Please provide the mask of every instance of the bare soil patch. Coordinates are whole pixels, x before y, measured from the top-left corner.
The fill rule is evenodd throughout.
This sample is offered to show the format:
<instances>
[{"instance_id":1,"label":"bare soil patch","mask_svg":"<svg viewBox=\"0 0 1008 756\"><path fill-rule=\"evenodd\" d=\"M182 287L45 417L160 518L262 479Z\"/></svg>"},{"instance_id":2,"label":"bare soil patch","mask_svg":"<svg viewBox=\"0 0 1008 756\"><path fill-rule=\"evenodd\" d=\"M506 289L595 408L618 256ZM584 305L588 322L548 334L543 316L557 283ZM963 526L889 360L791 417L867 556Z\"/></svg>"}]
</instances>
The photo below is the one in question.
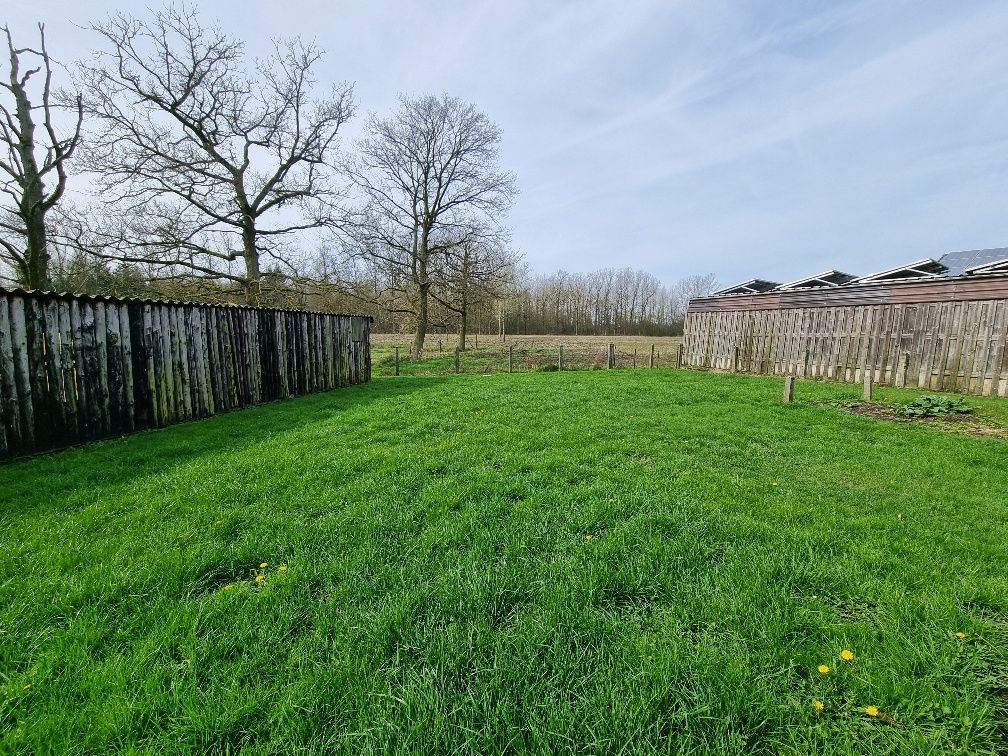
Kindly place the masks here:
<instances>
[{"instance_id":1,"label":"bare soil patch","mask_svg":"<svg viewBox=\"0 0 1008 756\"><path fill-rule=\"evenodd\" d=\"M930 416L918 417L905 415L897 408L890 405L861 401L837 403L838 408L844 411L875 419L912 424L928 424L950 432L967 433L971 435L1008 439L1008 428L994 425L975 415L964 413L950 413L940 416Z\"/></svg>"}]
</instances>

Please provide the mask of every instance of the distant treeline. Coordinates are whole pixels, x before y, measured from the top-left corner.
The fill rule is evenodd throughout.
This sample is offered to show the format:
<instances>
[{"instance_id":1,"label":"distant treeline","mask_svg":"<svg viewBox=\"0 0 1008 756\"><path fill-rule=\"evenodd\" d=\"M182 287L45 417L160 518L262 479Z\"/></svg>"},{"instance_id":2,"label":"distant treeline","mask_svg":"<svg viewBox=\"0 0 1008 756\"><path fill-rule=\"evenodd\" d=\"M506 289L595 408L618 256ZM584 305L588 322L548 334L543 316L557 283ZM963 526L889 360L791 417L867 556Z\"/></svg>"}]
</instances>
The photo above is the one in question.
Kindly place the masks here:
<instances>
[{"instance_id":1,"label":"distant treeline","mask_svg":"<svg viewBox=\"0 0 1008 756\"><path fill-rule=\"evenodd\" d=\"M507 285L492 293L475 295L468 314L469 330L487 334L637 335L679 335L688 299L709 294L716 287L713 275L689 275L669 284L642 270L607 268L586 273L555 272L543 275L520 269L512 272ZM53 282L55 290L189 301L243 303L244 293L240 288L198 278L165 278L146 275L140 266L120 265L77 255L54 261ZM364 313L374 317L373 332L409 332L415 324L410 314L397 311L395 297L382 298L390 288L374 277L350 279L343 273L297 278L268 275L263 290L263 305L270 306ZM439 332L457 332L461 324L458 312L436 305L430 310L431 325Z\"/></svg>"}]
</instances>

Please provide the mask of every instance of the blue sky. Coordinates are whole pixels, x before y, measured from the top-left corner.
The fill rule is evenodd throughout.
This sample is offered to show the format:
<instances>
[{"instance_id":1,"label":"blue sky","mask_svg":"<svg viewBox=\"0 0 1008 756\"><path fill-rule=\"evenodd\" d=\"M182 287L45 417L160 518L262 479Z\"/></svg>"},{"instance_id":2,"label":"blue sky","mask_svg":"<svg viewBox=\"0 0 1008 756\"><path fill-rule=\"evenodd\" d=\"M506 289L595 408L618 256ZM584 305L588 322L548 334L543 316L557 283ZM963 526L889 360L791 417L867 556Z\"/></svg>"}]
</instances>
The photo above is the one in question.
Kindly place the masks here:
<instances>
[{"instance_id":1,"label":"blue sky","mask_svg":"<svg viewBox=\"0 0 1008 756\"><path fill-rule=\"evenodd\" d=\"M261 2L202 2L201 9L247 42L250 53L264 52L268 36L302 34L328 50L321 77L355 82L361 112L390 110L397 93L448 92L475 102L504 129L503 163L517 174L521 194L510 219L516 244L535 270L586 270L607 265L643 267L664 279L713 271L724 284L757 276L786 281L833 267L862 274L955 249L1008 246L1008 2L952 2L632 2ZM46 21L51 53L67 62L86 55L96 40L80 27L114 8L142 10L142 3L16 1L1 14L21 37L36 19Z\"/></svg>"}]
</instances>

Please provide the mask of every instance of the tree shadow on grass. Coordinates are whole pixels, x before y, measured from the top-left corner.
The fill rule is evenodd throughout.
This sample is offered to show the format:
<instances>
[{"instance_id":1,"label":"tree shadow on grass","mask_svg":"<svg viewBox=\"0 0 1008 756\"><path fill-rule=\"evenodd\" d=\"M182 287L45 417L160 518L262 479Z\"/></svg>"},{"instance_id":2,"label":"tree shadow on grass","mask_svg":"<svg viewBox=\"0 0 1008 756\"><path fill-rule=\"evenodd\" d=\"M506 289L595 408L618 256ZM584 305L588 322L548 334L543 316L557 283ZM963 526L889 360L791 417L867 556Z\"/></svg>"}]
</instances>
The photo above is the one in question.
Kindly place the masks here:
<instances>
[{"instance_id":1,"label":"tree shadow on grass","mask_svg":"<svg viewBox=\"0 0 1008 756\"><path fill-rule=\"evenodd\" d=\"M10 516L63 505L71 494L77 494L83 489L98 493L103 489L126 485L137 479L167 473L202 457L232 455L255 445L362 408L374 402L393 401L398 397L424 390L451 379L446 377L379 378L372 382L235 410L211 417L95 442L0 464L0 521Z\"/></svg>"}]
</instances>

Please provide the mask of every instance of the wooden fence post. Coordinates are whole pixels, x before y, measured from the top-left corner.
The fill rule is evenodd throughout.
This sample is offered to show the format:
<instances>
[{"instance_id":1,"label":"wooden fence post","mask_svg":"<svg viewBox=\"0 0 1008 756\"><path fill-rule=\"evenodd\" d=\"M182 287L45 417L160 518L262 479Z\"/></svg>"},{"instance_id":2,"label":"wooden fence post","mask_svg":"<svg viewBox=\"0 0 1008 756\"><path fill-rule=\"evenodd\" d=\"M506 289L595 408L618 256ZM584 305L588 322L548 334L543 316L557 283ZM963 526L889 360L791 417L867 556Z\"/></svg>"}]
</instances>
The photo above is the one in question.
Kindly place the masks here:
<instances>
[{"instance_id":1,"label":"wooden fence post","mask_svg":"<svg viewBox=\"0 0 1008 756\"><path fill-rule=\"evenodd\" d=\"M901 367L898 376L898 385L901 387L906 387L911 356L909 352L904 352L902 356Z\"/></svg>"},{"instance_id":2,"label":"wooden fence post","mask_svg":"<svg viewBox=\"0 0 1008 756\"><path fill-rule=\"evenodd\" d=\"M655 365L655 345L652 343L650 353L649 368L653 369Z\"/></svg>"},{"instance_id":3,"label":"wooden fence post","mask_svg":"<svg viewBox=\"0 0 1008 756\"><path fill-rule=\"evenodd\" d=\"M443 351L442 344L443 344L442 340L440 340L438 341L439 349L439 353L443 353Z\"/></svg>"},{"instance_id":4,"label":"wooden fence post","mask_svg":"<svg viewBox=\"0 0 1008 756\"><path fill-rule=\"evenodd\" d=\"M513 345L509 345L508 350L508 371L509 373L513 372Z\"/></svg>"},{"instance_id":5,"label":"wooden fence post","mask_svg":"<svg viewBox=\"0 0 1008 756\"><path fill-rule=\"evenodd\" d=\"M863 397L865 401L872 401L873 385L873 371L867 369L864 374Z\"/></svg>"},{"instance_id":6,"label":"wooden fence post","mask_svg":"<svg viewBox=\"0 0 1008 756\"><path fill-rule=\"evenodd\" d=\"M561 371L563 370L563 346L562 343L559 347L558 362L558 370Z\"/></svg>"},{"instance_id":7,"label":"wooden fence post","mask_svg":"<svg viewBox=\"0 0 1008 756\"><path fill-rule=\"evenodd\" d=\"M637 368L637 350L635 347L633 354L633 368Z\"/></svg>"},{"instance_id":8,"label":"wooden fence post","mask_svg":"<svg viewBox=\"0 0 1008 756\"><path fill-rule=\"evenodd\" d=\"M736 373L739 372L739 348L737 347L733 347L732 358L732 372Z\"/></svg>"},{"instance_id":9,"label":"wooden fence post","mask_svg":"<svg viewBox=\"0 0 1008 756\"><path fill-rule=\"evenodd\" d=\"M793 400L794 382L795 380L793 376L785 376L783 399L785 403L791 403Z\"/></svg>"},{"instance_id":10,"label":"wooden fence post","mask_svg":"<svg viewBox=\"0 0 1008 756\"><path fill-rule=\"evenodd\" d=\"M460 355L461 353L459 348L456 348L455 353L455 372L460 374Z\"/></svg>"},{"instance_id":11,"label":"wooden fence post","mask_svg":"<svg viewBox=\"0 0 1008 756\"><path fill-rule=\"evenodd\" d=\"M679 343L677 352L676 365L677 368L681 368L683 364L683 345Z\"/></svg>"},{"instance_id":12,"label":"wooden fence post","mask_svg":"<svg viewBox=\"0 0 1008 756\"><path fill-rule=\"evenodd\" d=\"M399 346L395 346L395 376L400 376L400 363Z\"/></svg>"},{"instance_id":13,"label":"wooden fence post","mask_svg":"<svg viewBox=\"0 0 1008 756\"><path fill-rule=\"evenodd\" d=\"M610 343L608 349L609 349L608 356L608 363L607 365L608 369L614 369L616 360L615 351L615 344Z\"/></svg>"}]
</instances>

